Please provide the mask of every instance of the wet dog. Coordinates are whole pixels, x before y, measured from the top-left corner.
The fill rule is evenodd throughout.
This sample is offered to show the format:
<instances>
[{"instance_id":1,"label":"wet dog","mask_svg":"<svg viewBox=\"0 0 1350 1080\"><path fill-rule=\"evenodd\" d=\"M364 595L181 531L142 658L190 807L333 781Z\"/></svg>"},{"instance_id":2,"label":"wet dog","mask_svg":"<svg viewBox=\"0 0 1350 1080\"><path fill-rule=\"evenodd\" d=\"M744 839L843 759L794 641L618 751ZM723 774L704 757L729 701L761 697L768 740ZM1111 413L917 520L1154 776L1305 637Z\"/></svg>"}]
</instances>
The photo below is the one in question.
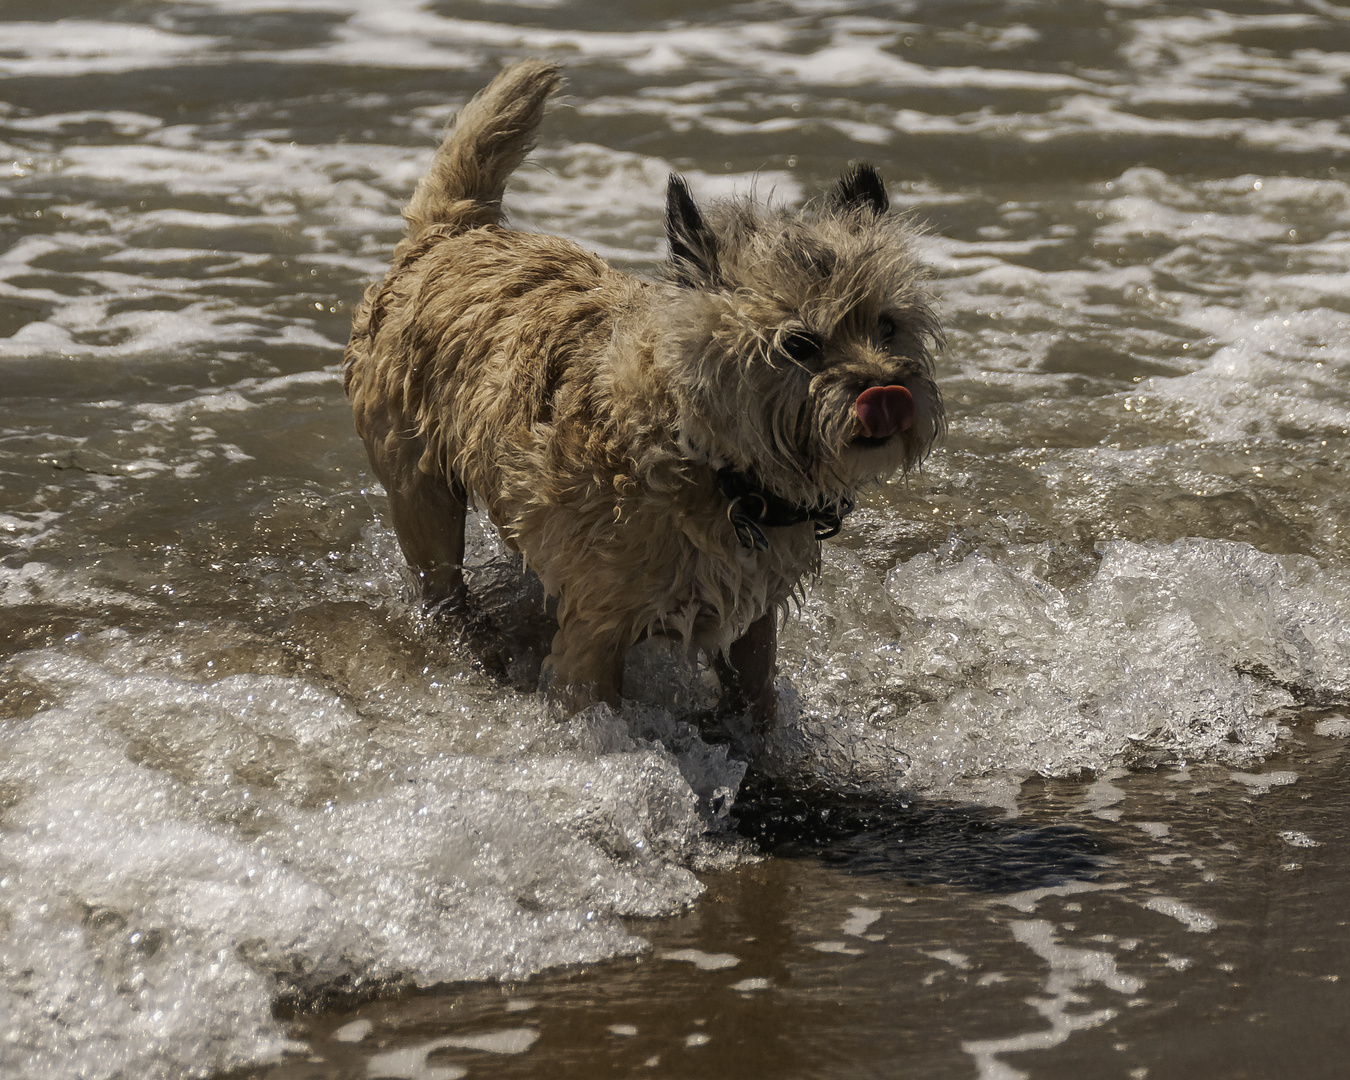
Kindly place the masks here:
<instances>
[{"instance_id":1,"label":"wet dog","mask_svg":"<svg viewBox=\"0 0 1350 1080\"><path fill-rule=\"evenodd\" d=\"M542 678L550 694L570 711L619 697L626 650L647 634L675 635L713 659L728 710L750 709L761 726L774 720L777 620L820 564L821 541L837 532L861 485L916 466L944 428L944 416L932 364L941 333L907 224L894 214L876 170L858 165L815 205L801 212L738 198L699 209L682 179L671 175L667 193L668 263L659 282L628 277L567 239L507 229L501 206L506 180L527 156L559 73L547 63L526 60L504 70L460 112L403 214L408 225L384 281L366 290L344 358L345 386L374 470L387 490L393 526L428 604L453 609L464 602L464 520L469 499L480 500L502 535L557 599L558 627Z\"/></svg>"}]
</instances>

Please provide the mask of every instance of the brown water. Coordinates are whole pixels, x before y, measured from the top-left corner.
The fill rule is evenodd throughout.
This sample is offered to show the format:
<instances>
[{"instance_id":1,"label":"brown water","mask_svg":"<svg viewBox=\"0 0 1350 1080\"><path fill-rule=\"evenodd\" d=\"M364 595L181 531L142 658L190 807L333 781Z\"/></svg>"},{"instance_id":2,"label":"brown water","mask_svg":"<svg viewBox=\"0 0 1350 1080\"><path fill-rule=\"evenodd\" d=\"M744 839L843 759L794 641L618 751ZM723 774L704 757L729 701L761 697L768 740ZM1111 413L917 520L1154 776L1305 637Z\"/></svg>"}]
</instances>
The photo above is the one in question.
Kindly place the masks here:
<instances>
[{"instance_id":1,"label":"brown water","mask_svg":"<svg viewBox=\"0 0 1350 1080\"><path fill-rule=\"evenodd\" d=\"M23 1078L255 1074L421 1078L513 1074L1057 1076L1338 1076L1347 1024L1346 704L1350 697L1350 355L1348 18L1328 3L852 3L828 0L682 6L348 0L10 3L0 10L0 1023L0 1071ZM502 631L493 652L441 640L421 619L342 395L337 367L353 301L386 264L407 197L446 118L504 62L528 54L561 60L569 89L507 201L519 225L565 233L639 274L657 265L665 174L678 168L701 198L748 188L792 202L822 190L851 159L876 163L897 205L924 220L950 345L940 364L952 433L918 478L870 492L827 553L822 579L783 636L780 728L753 772L686 722L709 694L709 676L652 647L632 659L627 704L557 725L529 689L547 622L537 585L519 575L481 520L471 535L472 590Z\"/></svg>"}]
</instances>

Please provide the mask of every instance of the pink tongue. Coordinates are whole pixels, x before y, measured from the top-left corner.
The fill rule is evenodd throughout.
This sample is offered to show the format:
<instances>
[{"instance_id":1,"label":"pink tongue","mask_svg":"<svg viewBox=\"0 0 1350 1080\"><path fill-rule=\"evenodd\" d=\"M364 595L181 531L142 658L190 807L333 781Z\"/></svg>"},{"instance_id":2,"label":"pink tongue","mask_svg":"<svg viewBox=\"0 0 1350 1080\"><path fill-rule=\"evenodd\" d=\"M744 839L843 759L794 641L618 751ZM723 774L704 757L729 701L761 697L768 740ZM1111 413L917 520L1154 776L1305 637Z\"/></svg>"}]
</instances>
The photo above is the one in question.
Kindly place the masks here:
<instances>
[{"instance_id":1,"label":"pink tongue","mask_svg":"<svg viewBox=\"0 0 1350 1080\"><path fill-rule=\"evenodd\" d=\"M898 430L903 431L910 427L914 418L914 403L910 392L902 386L876 387L867 388L855 401L856 414L865 436L871 438L886 438Z\"/></svg>"}]
</instances>

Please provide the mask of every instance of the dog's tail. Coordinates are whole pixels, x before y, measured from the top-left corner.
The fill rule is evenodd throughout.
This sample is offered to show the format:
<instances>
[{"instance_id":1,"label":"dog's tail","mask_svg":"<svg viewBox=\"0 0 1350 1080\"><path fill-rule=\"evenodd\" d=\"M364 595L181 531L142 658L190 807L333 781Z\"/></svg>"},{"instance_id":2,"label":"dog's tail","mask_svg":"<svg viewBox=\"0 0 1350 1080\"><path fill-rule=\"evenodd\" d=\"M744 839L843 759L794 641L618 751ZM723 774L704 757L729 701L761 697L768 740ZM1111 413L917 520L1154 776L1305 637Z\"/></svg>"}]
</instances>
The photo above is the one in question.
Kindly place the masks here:
<instances>
[{"instance_id":1,"label":"dog's tail","mask_svg":"<svg viewBox=\"0 0 1350 1080\"><path fill-rule=\"evenodd\" d=\"M522 162L533 147L535 133L541 122L546 98L562 82L557 66L532 58L505 68L459 112L403 214L412 238L432 225L450 226L454 232L501 222L501 203L507 178Z\"/></svg>"}]
</instances>

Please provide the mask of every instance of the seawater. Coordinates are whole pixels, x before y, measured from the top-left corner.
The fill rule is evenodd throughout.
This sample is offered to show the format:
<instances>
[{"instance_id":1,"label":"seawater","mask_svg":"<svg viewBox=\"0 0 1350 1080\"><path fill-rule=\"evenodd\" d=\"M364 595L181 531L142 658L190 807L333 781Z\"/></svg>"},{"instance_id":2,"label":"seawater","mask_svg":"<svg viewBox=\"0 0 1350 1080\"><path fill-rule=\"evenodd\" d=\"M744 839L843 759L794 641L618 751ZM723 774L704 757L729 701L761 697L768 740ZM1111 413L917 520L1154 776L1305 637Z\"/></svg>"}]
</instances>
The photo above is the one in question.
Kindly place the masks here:
<instances>
[{"instance_id":1,"label":"seawater","mask_svg":"<svg viewBox=\"0 0 1350 1080\"><path fill-rule=\"evenodd\" d=\"M566 1016L576 994L636 995L688 1026L648 1047L649 1019L604 1014L636 1048L614 1067L717 1057L733 1029L764 1032L759 1048L826 1022L783 988L844 985L853 997L831 1027L942 1076L1058 1075L1077 1046L1100 1076L1166 1070L1122 1019L1231 974L1258 1014L1280 995L1311 1016L1333 999L1274 991L1224 950L1249 932L1229 902L1259 852L1279 852L1266 896L1325 896L1288 949L1345 939L1332 855L1345 845L1342 709L1350 695L1350 313L1347 94L1350 21L1326 3L856 3L816 0L685 6L345 0L42 4L17 0L0 13L0 846L0 1063L19 1078L205 1075L346 1051L357 1076L555 1065L548 1026L464 989L481 1027L447 1034L413 1006L376 1005L371 1038L292 1018L434 984L504 984L580 964L587 984L529 981ZM446 640L422 619L341 393L338 365L353 302L386 265L406 199L448 117L504 62L527 54L559 60L569 83L506 204L518 226L566 234L634 273L656 268L666 174L681 171L702 200L741 190L792 203L817 195L854 159L876 163L898 208L921 221L949 339L940 367L952 433L919 474L866 493L782 638L782 720L754 772L689 722L712 692L709 675L653 645L633 655L625 706L557 722L530 689L547 621L543 598L478 518L470 529L471 587L499 633L495 651ZM904 983L917 1017L946 1016L940 1053L863 1019ZM718 978L730 1020L667 1009L662 987L700 999ZM1335 995L1350 975L1335 950L1300 986ZM1160 925L1216 943L1212 955L1156 945ZM745 942L778 927L782 937L755 972ZM1248 822L1224 837L1199 828L1215 813ZM767 905L775 889L801 898L796 910ZM822 1050L823 1075L848 1073Z\"/></svg>"}]
</instances>

